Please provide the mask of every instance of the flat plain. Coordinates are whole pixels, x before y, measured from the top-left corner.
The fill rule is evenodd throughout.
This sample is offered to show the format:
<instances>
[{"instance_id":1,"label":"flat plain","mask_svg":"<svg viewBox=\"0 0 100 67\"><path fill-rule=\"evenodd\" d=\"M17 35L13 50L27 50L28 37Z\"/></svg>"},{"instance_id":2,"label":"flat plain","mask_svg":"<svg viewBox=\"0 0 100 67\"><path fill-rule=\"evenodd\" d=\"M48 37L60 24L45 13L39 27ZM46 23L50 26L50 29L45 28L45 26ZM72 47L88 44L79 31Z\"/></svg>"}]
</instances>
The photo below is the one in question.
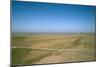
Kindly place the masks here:
<instances>
[{"instance_id":1,"label":"flat plain","mask_svg":"<svg viewBox=\"0 0 100 67\"><path fill-rule=\"evenodd\" d=\"M96 43L95 34L93 33L68 33L70 34L66 33L48 33L32 34L34 33L30 34L23 34L25 33L20 34L16 33L18 34L13 34L11 41L12 45L11 44L12 52L12 64L15 65L21 65L38 64L42 64L59 63L64 63L73 62L94 61L96 60Z\"/></svg>"}]
</instances>

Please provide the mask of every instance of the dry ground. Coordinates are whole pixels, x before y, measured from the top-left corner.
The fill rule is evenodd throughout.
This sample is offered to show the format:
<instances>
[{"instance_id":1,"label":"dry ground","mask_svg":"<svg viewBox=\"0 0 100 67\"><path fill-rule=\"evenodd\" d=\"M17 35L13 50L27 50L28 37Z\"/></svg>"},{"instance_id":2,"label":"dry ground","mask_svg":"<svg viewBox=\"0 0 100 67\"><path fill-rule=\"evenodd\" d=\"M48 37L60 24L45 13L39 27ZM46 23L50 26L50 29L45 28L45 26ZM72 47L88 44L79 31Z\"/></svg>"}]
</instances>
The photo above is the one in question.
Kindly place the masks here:
<instances>
[{"instance_id":1,"label":"dry ground","mask_svg":"<svg viewBox=\"0 0 100 67\"><path fill-rule=\"evenodd\" d=\"M96 46L95 41L95 35L93 34L42 34L36 35L37 34L33 35L27 36L29 35L23 36L12 36L12 64L18 65L21 64L27 65L28 64L39 64L52 63L56 63L71 62L88 61L95 61L96 59L95 52L96 54L95 50Z\"/></svg>"}]
</instances>

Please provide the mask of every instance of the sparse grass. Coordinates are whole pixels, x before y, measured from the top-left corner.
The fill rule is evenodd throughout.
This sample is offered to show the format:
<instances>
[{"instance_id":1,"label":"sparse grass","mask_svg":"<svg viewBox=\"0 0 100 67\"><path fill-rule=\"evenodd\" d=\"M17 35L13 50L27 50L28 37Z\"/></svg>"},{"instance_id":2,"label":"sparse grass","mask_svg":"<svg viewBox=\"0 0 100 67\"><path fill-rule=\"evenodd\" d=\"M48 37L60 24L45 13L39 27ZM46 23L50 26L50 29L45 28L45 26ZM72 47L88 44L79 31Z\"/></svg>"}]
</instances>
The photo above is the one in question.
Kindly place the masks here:
<instances>
[{"instance_id":1,"label":"sparse grass","mask_svg":"<svg viewBox=\"0 0 100 67\"><path fill-rule=\"evenodd\" d=\"M95 35L87 35L89 36L84 36L84 40L83 38L82 43L83 44L85 49L96 49L96 42Z\"/></svg>"}]
</instances>

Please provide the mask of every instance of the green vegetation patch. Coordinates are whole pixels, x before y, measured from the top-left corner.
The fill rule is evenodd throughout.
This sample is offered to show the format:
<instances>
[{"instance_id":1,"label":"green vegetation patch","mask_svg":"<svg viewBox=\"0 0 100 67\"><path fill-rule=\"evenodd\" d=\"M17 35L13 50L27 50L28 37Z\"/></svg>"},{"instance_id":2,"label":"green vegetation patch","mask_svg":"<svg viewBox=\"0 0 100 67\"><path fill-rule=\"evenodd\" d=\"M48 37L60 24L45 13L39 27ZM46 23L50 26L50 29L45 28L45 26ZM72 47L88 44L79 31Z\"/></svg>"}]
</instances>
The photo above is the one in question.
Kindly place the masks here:
<instances>
[{"instance_id":1,"label":"green vegetation patch","mask_svg":"<svg viewBox=\"0 0 100 67\"><path fill-rule=\"evenodd\" d=\"M15 65L24 65L31 64L35 64L45 57L51 55L52 53L52 52L47 50L46 52L46 50L42 50L42 51L37 49L33 49L23 48L12 48L12 64Z\"/></svg>"},{"instance_id":2,"label":"green vegetation patch","mask_svg":"<svg viewBox=\"0 0 100 67\"><path fill-rule=\"evenodd\" d=\"M27 54L32 50L30 49L26 49L22 48L24 49L20 48L12 48L12 64L20 64L24 61L23 60Z\"/></svg>"},{"instance_id":3,"label":"green vegetation patch","mask_svg":"<svg viewBox=\"0 0 100 67\"><path fill-rule=\"evenodd\" d=\"M26 39L28 37L22 36L12 36L12 41L20 41Z\"/></svg>"}]
</instances>

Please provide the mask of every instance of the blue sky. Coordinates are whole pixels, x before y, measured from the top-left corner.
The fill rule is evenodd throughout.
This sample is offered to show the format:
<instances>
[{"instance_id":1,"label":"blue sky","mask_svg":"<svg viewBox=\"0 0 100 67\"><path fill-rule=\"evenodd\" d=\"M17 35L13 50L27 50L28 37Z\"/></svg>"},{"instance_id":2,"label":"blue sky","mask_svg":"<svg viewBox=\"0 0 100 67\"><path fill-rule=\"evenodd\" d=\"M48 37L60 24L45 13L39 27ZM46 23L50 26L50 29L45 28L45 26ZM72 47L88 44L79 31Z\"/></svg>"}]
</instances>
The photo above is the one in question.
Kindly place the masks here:
<instances>
[{"instance_id":1,"label":"blue sky","mask_svg":"<svg viewBox=\"0 0 100 67\"><path fill-rule=\"evenodd\" d=\"M13 1L12 4L12 31L15 32L95 32L95 25L96 21L95 23L96 18L95 20L96 11L96 7L94 6L84 6L80 5L62 4L53 4L47 3L31 2L27 2L17 1Z\"/></svg>"}]
</instances>

